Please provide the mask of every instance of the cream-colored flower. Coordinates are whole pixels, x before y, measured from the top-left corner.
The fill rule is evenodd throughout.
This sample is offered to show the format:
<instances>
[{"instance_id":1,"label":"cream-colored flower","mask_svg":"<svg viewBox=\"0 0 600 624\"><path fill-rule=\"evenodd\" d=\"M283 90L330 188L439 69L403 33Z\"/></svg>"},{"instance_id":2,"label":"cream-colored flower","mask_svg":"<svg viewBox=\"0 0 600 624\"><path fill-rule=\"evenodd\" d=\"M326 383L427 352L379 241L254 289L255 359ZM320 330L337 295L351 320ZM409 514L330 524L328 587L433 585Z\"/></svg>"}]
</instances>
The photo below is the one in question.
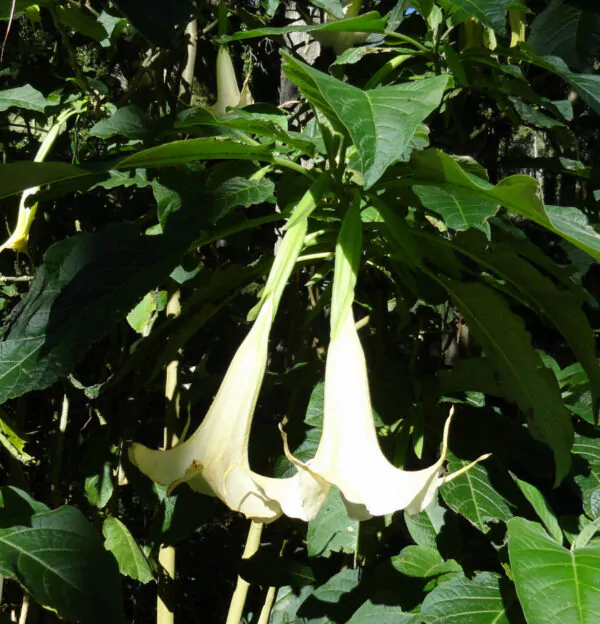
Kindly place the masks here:
<instances>
[{"instance_id":1,"label":"cream-colored flower","mask_svg":"<svg viewBox=\"0 0 600 624\"><path fill-rule=\"evenodd\" d=\"M446 457L451 414L445 424L440 458L430 467L416 471L407 471L399 469L389 462L380 449L373 419L365 357L357 332L352 311L358 256L361 244L361 225L358 208L350 209L342 228L336 252L331 321L332 329L326 364L323 432L315 457L306 464L310 471L340 489L350 517L361 520L392 513L405 508L410 514L420 512L431 502L438 487L467 470L476 462L447 477L441 473Z\"/></svg>"},{"instance_id":2,"label":"cream-colored flower","mask_svg":"<svg viewBox=\"0 0 600 624\"><path fill-rule=\"evenodd\" d=\"M248 85L249 80L249 76L245 79L241 93L239 89L234 67L228 50L226 46L220 46L218 52L216 65L217 67L217 102L210 108L216 115L223 116L228 114L228 108L243 107L255 103Z\"/></svg>"},{"instance_id":3,"label":"cream-colored flower","mask_svg":"<svg viewBox=\"0 0 600 624\"><path fill-rule=\"evenodd\" d=\"M188 440L166 451L151 450L140 444L134 444L130 450L130 458L135 465L155 482L166 485L172 489L185 481L196 492L218 497L231 509L245 514L248 518L263 522L273 521L283 514L308 521L315 517L327 494L328 485L309 471L301 468L293 477L282 479L270 478L253 472L249 466L248 447L253 415L266 369L269 337L279 298L303 243L306 232L306 219L302 219L286 232L265 288L265 295L252 328L234 356L216 396L204 420L196 431Z\"/></svg>"}]
</instances>

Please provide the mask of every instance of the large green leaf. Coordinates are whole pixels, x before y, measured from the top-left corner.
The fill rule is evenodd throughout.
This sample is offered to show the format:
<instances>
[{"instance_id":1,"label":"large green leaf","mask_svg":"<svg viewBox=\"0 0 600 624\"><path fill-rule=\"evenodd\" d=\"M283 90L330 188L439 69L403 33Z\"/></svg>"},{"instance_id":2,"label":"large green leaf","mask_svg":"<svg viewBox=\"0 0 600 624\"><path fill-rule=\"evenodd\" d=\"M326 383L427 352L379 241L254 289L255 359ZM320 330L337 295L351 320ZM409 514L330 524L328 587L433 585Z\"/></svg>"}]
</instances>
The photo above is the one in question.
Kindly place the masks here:
<instances>
[{"instance_id":1,"label":"large green leaf","mask_svg":"<svg viewBox=\"0 0 600 624\"><path fill-rule=\"evenodd\" d=\"M336 128L350 137L358 154L364 185L368 188L375 184L388 167L397 161L408 161L412 147L411 142L415 132L426 117L440 104L447 82L447 76L437 76L407 83L365 91L319 71L295 59L287 53L282 53L284 58L283 70L291 81L295 83L308 101L323 113Z\"/></svg>"},{"instance_id":2,"label":"large green leaf","mask_svg":"<svg viewBox=\"0 0 600 624\"><path fill-rule=\"evenodd\" d=\"M545 368L539 355L533 348L522 319L511 311L505 299L482 284L461 283L455 280L441 280L479 343L492 360L499 375L499 382L507 396L513 396L524 413L531 415L534 437L538 437L553 450L556 467L556 483L560 483L569 471L571 462L570 453L573 435L570 417L562 401L559 388L552 372Z\"/></svg>"},{"instance_id":3,"label":"large green leaf","mask_svg":"<svg viewBox=\"0 0 600 624\"><path fill-rule=\"evenodd\" d=\"M355 553L358 545L359 533L359 522L350 519L347 514L345 505L337 488L332 488L314 520L309 523L307 535L307 549L309 556L320 556L327 557L336 552Z\"/></svg>"},{"instance_id":4,"label":"large green leaf","mask_svg":"<svg viewBox=\"0 0 600 624\"><path fill-rule=\"evenodd\" d=\"M538 14L531 25L531 33L526 42L538 55L552 55L560 57L570 66L580 69L585 69L597 45L597 39L600 28L600 16L592 12L583 10L565 0L552 0L545 10Z\"/></svg>"},{"instance_id":5,"label":"large green leaf","mask_svg":"<svg viewBox=\"0 0 600 624\"><path fill-rule=\"evenodd\" d=\"M141 549L125 525L119 519L112 517L107 517L103 524L103 533L105 537L105 548L112 553L117 561L121 573L133 579L142 583L147 583L151 581L153 577L150 567L146 558Z\"/></svg>"},{"instance_id":6,"label":"large green leaf","mask_svg":"<svg viewBox=\"0 0 600 624\"><path fill-rule=\"evenodd\" d=\"M84 166L77 166L59 162L40 162L24 161L0 165L0 198L20 193L29 188L49 184L87 178L95 181L99 174L106 174L112 170L124 170L147 167L166 167L186 164L194 161L227 159L240 160L256 160L269 162L273 160L271 146L256 146L215 138L176 141L147 149L108 163L89 163Z\"/></svg>"},{"instance_id":7,"label":"large green leaf","mask_svg":"<svg viewBox=\"0 0 600 624\"><path fill-rule=\"evenodd\" d=\"M96 123L89 131L92 136L96 136L102 138L109 138L120 135L132 139L139 139L143 140L151 137L154 131L154 126L148 114L137 106L132 105L117 109L111 116Z\"/></svg>"},{"instance_id":8,"label":"large green leaf","mask_svg":"<svg viewBox=\"0 0 600 624\"><path fill-rule=\"evenodd\" d=\"M12 107L21 108L38 112L43 112L49 103L41 93L29 84L19 87L0 91L0 113Z\"/></svg>"},{"instance_id":9,"label":"large green leaf","mask_svg":"<svg viewBox=\"0 0 600 624\"><path fill-rule=\"evenodd\" d=\"M198 235L201 226L206 223L203 213L194 205L173 215L161 236L141 236L137 228L127 224L113 224L101 232L78 235L54 245L47 252L44 265L39 269L29 291L15 310L11 323L0 346L0 402L32 390L47 387L66 374L83 358L89 346L104 336L113 324L122 319L144 295L168 276Z\"/></svg>"},{"instance_id":10,"label":"large green leaf","mask_svg":"<svg viewBox=\"0 0 600 624\"><path fill-rule=\"evenodd\" d=\"M579 549L567 550L550 537L540 525L521 518L515 518L508 523L508 547L511 568L520 602L523 608L528 624L596 624L600 619L600 546L589 546Z\"/></svg>"},{"instance_id":11,"label":"large green leaf","mask_svg":"<svg viewBox=\"0 0 600 624\"><path fill-rule=\"evenodd\" d=\"M503 520L507 521L513 516L505 498L495 489L490 481L486 468L483 464L477 464L468 471L443 486L440 491L443 499L451 509L463 516L482 532L487 533L490 529L487 522ZM467 460L462 460L449 453L448 471L453 472L462 468L469 464Z\"/></svg>"},{"instance_id":12,"label":"large green leaf","mask_svg":"<svg viewBox=\"0 0 600 624\"><path fill-rule=\"evenodd\" d=\"M15 526L0 530L0 573L9 577L17 577L40 604L57 610L60 616L68 620L93 624L114 623L124 622L121 601L120 578L115 560L104 548L101 540L81 513L73 507L63 507L54 511L34 515L30 526Z\"/></svg>"},{"instance_id":13,"label":"large green leaf","mask_svg":"<svg viewBox=\"0 0 600 624\"><path fill-rule=\"evenodd\" d=\"M274 36L298 32L370 32L381 33L385 30L386 24L386 19L382 18L375 10L374 11L352 18L327 22L321 24L305 25L296 25L284 27L265 27L244 31L240 31L232 35L225 35L221 37L220 41L225 42L267 36Z\"/></svg>"},{"instance_id":14,"label":"large green leaf","mask_svg":"<svg viewBox=\"0 0 600 624\"><path fill-rule=\"evenodd\" d=\"M414 152L411 160L416 184L423 182L434 183L449 191L455 187L471 190L489 201L498 203L520 215L532 220L569 241L600 261L600 237L588 223L585 215L576 209L568 207L544 206L538 182L529 176L517 175L507 177L494 186L481 178L471 175L462 168L456 160L436 149L428 149ZM598 79L600 97L600 76Z\"/></svg>"},{"instance_id":15,"label":"large green leaf","mask_svg":"<svg viewBox=\"0 0 600 624\"><path fill-rule=\"evenodd\" d=\"M508 583L497 574L489 572L482 572L475 575L473 579L458 577L440 585L427 595L423 603L420 614L423 621L427 624L520 624L522 620L514 592Z\"/></svg>"}]
</instances>

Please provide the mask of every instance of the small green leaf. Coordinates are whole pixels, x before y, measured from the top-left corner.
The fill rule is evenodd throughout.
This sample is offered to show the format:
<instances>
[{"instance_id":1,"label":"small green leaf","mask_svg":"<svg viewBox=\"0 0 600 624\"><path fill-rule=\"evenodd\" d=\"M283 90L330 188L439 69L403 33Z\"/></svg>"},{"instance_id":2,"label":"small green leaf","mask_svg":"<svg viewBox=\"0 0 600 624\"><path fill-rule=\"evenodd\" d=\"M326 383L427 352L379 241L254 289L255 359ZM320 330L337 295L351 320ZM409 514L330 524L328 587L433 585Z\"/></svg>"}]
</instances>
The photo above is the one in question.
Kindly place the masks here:
<instances>
[{"instance_id":1,"label":"small green leaf","mask_svg":"<svg viewBox=\"0 0 600 624\"><path fill-rule=\"evenodd\" d=\"M337 18L341 20L344 16L344 12L341 0L310 0L311 4L327 11Z\"/></svg>"},{"instance_id":2,"label":"small green leaf","mask_svg":"<svg viewBox=\"0 0 600 624\"><path fill-rule=\"evenodd\" d=\"M511 0L452 0L451 4L461 9L468 15L475 18L483 24L496 31L501 35L506 35L506 21L507 13Z\"/></svg>"},{"instance_id":3,"label":"small green leaf","mask_svg":"<svg viewBox=\"0 0 600 624\"><path fill-rule=\"evenodd\" d=\"M404 548L399 555L391 558L390 561L393 567L406 576L420 578L429 578L442 575L450 577L456 574L462 575L462 568L456 561L452 560L445 561L436 549L428 546L411 545Z\"/></svg>"},{"instance_id":4,"label":"small green leaf","mask_svg":"<svg viewBox=\"0 0 600 624\"><path fill-rule=\"evenodd\" d=\"M441 531L445 523L445 517L447 510L439 504L436 497L428 507L420 513L413 515L404 512L404 517L407 528L413 540L419 545L436 548L437 538Z\"/></svg>"},{"instance_id":5,"label":"small green leaf","mask_svg":"<svg viewBox=\"0 0 600 624\"><path fill-rule=\"evenodd\" d=\"M420 616L404 612L400 607L383 604L374 603L370 601L366 601L353 615L347 622L347 624L419 624L420 620Z\"/></svg>"},{"instance_id":6,"label":"small green leaf","mask_svg":"<svg viewBox=\"0 0 600 624\"><path fill-rule=\"evenodd\" d=\"M508 524L508 548L511 568L520 602L523 608L528 624L597 624L600 617L600 546L592 546L568 551L550 537L540 525L521 518L514 518Z\"/></svg>"},{"instance_id":7,"label":"small green leaf","mask_svg":"<svg viewBox=\"0 0 600 624\"><path fill-rule=\"evenodd\" d=\"M105 548L115 556L121 573L144 584L149 582L154 578L147 560L141 549L125 525L118 518L110 517L105 519L103 526L103 534L105 538Z\"/></svg>"},{"instance_id":8,"label":"small green leaf","mask_svg":"<svg viewBox=\"0 0 600 624\"><path fill-rule=\"evenodd\" d=\"M95 19L80 8L74 5L57 6L55 10L60 22L72 29L76 32L84 35L99 42L106 38L108 34L102 23Z\"/></svg>"}]
</instances>

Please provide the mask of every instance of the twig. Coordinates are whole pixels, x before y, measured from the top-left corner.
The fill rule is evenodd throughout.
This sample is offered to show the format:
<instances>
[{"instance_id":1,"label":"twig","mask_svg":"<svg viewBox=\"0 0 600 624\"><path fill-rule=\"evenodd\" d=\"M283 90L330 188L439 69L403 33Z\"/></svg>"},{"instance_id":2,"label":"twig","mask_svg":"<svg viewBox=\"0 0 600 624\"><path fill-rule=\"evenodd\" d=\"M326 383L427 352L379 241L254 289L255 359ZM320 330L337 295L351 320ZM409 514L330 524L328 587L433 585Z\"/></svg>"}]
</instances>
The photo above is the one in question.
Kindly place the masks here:
<instances>
[{"instance_id":1,"label":"twig","mask_svg":"<svg viewBox=\"0 0 600 624\"><path fill-rule=\"evenodd\" d=\"M52 471L51 494L54 507L60 506L61 502L59 495L59 481L64 450L65 436L68 422L69 408L69 401L66 391L63 396L63 400L56 444L56 452Z\"/></svg>"}]
</instances>

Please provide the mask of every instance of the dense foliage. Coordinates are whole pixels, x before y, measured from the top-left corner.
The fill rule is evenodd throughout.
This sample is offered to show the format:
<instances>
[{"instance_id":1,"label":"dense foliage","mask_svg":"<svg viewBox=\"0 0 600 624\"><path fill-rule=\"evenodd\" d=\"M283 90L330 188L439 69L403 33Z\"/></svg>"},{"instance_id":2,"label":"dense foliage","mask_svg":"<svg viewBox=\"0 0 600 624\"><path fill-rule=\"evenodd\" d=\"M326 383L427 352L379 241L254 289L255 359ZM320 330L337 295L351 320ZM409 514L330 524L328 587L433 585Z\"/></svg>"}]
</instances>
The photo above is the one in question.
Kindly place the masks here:
<instances>
[{"instance_id":1,"label":"dense foliage","mask_svg":"<svg viewBox=\"0 0 600 624\"><path fill-rule=\"evenodd\" d=\"M324 623L597 624L600 620L600 439L597 426L600 379L596 342L600 326L600 5L594 0L407 0L358 1L210 0L0 0L2 59L0 66L0 195L7 234L0 255L0 466L0 622L173 622ZM300 478L301 474L325 497L294 515L282 502ZM261 500L268 513L234 497L231 475L239 472L249 501ZM381 448L368 442L373 420ZM173 448L168 454L153 455L146 449ZM442 434L451 411L449 443Z\"/></svg>"}]
</instances>

